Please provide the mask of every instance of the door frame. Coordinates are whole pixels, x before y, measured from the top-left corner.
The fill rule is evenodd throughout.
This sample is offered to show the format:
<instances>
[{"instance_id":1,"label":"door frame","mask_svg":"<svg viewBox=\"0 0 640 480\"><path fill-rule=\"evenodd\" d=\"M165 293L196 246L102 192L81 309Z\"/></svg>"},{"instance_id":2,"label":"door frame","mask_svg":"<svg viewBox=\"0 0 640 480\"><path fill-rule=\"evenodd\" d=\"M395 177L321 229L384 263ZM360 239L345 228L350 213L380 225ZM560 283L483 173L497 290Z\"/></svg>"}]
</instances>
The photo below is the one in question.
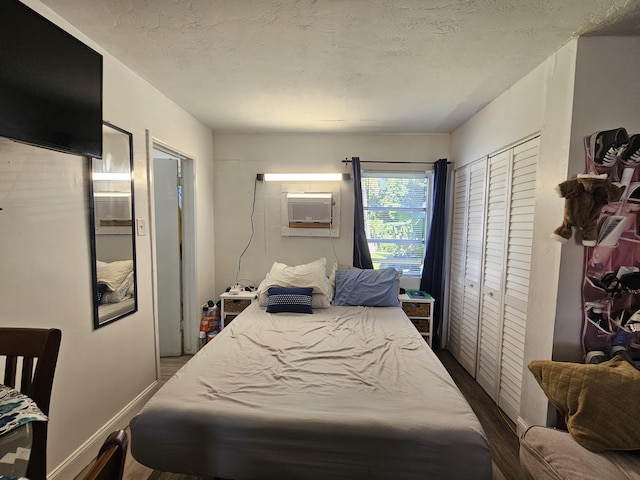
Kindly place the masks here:
<instances>
[{"instance_id":1,"label":"door frame","mask_svg":"<svg viewBox=\"0 0 640 480\"><path fill-rule=\"evenodd\" d=\"M153 312L157 375L159 379L159 329L158 322L157 257L155 221L155 204L153 155L154 145L176 154L181 159L182 179L182 290L183 338L183 352L188 353L195 353L197 349L197 336L198 318L196 279L196 238L195 167L196 161L194 156L184 153L153 136L147 128L146 133L147 155L147 183L149 214L149 229L151 252L151 273L153 304Z\"/></svg>"}]
</instances>

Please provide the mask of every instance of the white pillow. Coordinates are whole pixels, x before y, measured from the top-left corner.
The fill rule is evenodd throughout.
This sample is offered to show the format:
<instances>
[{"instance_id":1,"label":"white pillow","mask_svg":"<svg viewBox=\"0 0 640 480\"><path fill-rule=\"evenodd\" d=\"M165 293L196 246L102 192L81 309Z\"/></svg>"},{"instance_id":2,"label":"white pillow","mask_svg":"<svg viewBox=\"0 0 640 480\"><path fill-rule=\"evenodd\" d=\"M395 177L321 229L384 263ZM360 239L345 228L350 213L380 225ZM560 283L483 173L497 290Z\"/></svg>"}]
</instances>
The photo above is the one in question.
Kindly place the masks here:
<instances>
[{"instance_id":1,"label":"white pillow","mask_svg":"<svg viewBox=\"0 0 640 480\"><path fill-rule=\"evenodd\" d=\"M133 270L127 276L124 281L120 284L116 290L112 292L108 292L103 295L101 299L101 303L119 303L125 299L129 296L129 291L132 287L133 283Z\"/></svg>"},{"instance_id":2,"label":"white pillow","mask_svg":"<svg viewBox=\"0 0 640 480\"><path fill-rule=\"evenodd\" d=\"M311 263L294 266L289 266L285 264L274 262L264 281L260 285L258 293L266 293L269 288L276 286L291 288L304 288L309 287L313 288L313 293L321 293L332 299L332 289L326 274L326 258L321 258Z\"/></svg>"},{"instance_id":3,"label":"white pillow","mask_svg":"<svg viewBox=\"0 0 640 480\"><path fill-rule=\"evenodd\" d=\"M133 260L124 260L122 261L116 261L102 265L97 265L97 282L106 284L109 291L115 291L122 283L133 269Z\"/></svg>"}]
</instances>

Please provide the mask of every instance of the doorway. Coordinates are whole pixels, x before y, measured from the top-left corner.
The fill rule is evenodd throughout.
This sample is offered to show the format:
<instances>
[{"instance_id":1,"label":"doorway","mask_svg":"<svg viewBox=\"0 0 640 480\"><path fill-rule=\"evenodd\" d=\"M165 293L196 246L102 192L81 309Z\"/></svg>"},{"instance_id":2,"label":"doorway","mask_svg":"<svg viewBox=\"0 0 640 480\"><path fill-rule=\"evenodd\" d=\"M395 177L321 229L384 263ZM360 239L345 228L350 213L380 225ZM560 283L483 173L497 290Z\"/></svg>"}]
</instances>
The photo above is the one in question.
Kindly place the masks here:
<instances>
[{"instance_id":1,"label":"doorway","mask_svg":"<svg viewBox=\"0 0 640 480\"><path fill-rule=\"evenodd\" d=\"M160 357L179 356L192 350L193 322L184 321L195 317L192 298L194 290L194 250L193 221L194 217L193 160L168 146L154 140L152 146L152 199L154 234L153 245L155 261L154 273L159 354Z\"/></svg>"}]
</instances>

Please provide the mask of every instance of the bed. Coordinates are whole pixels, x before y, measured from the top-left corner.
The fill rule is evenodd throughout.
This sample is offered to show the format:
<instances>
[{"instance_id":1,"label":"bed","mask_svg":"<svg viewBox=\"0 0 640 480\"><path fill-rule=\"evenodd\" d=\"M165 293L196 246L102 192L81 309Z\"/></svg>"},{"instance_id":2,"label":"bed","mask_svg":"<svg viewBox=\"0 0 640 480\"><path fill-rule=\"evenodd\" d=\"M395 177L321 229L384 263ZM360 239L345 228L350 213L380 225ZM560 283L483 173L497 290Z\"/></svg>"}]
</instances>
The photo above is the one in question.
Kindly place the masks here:
<instances>
[{"instance_id":1,"label":"bed","mask_svg":"<svg viewBox=\"0 0 640 480\"><path fill-rule=\"evenodd\" d=\"M139 462L155 470L236 480L251 479L491 479L492 471L489 445L480 423L440 362L399 307L343 306L315 309L310 313L270 313L256 300L170 379L131 421L132 455Z\"/></svg>"},{"instance_id":2,"label":"bed","mask_svg":"<svg viewBox=\"0 0 640 480\"><path fill-rule=\"evenodd\" d=\"M119 260L107 262L96 260L97 270L97 290L98 316L101 323L125 314L134 311L136 307L134 295L135 284L132 260Z\"/></svg>"}]
</instances>

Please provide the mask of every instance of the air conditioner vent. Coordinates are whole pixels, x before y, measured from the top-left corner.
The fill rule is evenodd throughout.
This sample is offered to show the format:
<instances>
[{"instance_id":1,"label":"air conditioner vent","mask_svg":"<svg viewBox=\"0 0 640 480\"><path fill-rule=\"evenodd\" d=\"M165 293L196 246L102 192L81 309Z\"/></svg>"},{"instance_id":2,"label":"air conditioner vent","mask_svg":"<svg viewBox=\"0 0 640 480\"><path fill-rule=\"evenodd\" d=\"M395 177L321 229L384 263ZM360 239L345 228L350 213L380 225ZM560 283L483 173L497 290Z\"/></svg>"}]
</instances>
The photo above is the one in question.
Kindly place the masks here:
<instances>
[{"instance_id":1,"label":"air conditioner vent","mask_svg":"<svg viewBox=\"0 0 640 480\"><path fill-rule=\"evenodd\" d=\"M332 207L333 201L331 193L287 193L288 224L290 228L331 228L332 220Z\"/></svg>"}]
</instances>

